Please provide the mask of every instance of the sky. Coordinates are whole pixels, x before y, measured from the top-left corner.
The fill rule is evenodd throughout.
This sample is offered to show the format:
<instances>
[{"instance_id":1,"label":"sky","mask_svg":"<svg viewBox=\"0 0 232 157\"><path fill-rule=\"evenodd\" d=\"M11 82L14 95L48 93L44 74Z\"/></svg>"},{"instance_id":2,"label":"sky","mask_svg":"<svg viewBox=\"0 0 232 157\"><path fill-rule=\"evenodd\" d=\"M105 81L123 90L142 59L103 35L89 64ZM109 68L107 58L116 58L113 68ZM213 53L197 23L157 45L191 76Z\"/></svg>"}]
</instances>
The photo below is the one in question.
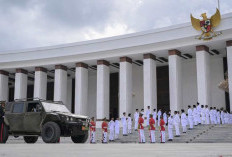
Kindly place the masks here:
<instances>
[{"instance_id":1,"label":"sky","mask_svg":"<svg viewBox=\"0 0 232 157\"><path fill-rule=\"evenodd\" d=\"M199 18L201 13L206 12L209 17L215 13L218 0L0 0L0 52L3 53L9 50L15 50L38 47L49 46L88 40L114 36L164 27L187 22L190 22L190 14L192 13L194 17ZM232 0L220 0L220 6L221 14L232 12Z\"/></svg>"}]
</instances>

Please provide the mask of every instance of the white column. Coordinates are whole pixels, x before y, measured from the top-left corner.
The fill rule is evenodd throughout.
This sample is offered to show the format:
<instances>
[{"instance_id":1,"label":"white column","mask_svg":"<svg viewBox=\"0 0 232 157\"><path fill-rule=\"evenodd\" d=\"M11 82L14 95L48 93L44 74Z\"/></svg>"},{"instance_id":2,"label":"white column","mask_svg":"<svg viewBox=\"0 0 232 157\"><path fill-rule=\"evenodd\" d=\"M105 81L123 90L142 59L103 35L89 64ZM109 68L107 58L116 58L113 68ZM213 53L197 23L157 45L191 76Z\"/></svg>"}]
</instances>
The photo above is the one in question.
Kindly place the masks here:
<instances>
[{"instance_id":1,"label":"white column","mask_svg":"<svg viewBox=\"0 0 232 157\"><path fill-rule=\"evenodd\" d=\"M55 68L54 89L54 101L62 101L66 106L67 96L67 67L63 65L56 65Z\"/></svg>"},{"instance_id":2,"label":"white column","mask_svg":"<svg viewBox=\"0 0 232 157\"><path fill-rule=\"evenodd\" d=\"M84 63L76 63L75 83L75 114L87 115L88 96L88 65Z\"/></svg>"},{"instance_id":3,"label":"white column","mask_svg":"<svg viewBox=\"0 0 232 157\"><path fill-rule=\"evenodd\" d=\"M47 69L46 69L42 67L36 67L35 69L35 73L34 88L34 98L39 98L45 100L46 100L47 94Z\"/></svg>"},{"instance_id":4,"label":"white column","mask_svg":"<svg viewBox=\"0 0 232 157\"><path fill-rule=\"evenodd\" d=\"M23 99L27 98L27 87L28 75L27 77L28 72L26 70L22 69L16 69L15 80L15 86L14 99Z\"/></svg>"},{"instance_id":5,"label":"white column","mask_svg":"<svg viewBox=\"0 0 232 157\"><path fill-rule=\"evenodd\" d=\"M119 85L120 83L119 92L120 90L119 96L120 98L119 103L119 114L121 118L124 112L128 113L127 114L132 112L132 59L127 57L121 57L120 60L120 68Z\"/></svg>"},{"instance_id":6,"label":"white column","mask_svg":"<svg viewBox=\"0 0 232 157\"><path fill-rule=\"evenodd\" d=\"M178 55L182 54L177 50L170 50L169 53L169 60L168 58L169 64L169 83L170 101L170 109L173 114L175 110L176 111L180 111L183 106L182 105L182 87L181 76L182 78L181 72L182 68L181 63L181 57Z\"/></svg>"},{"instance_id":7,"label":"white column","mask_svg":"<svg viewBox=\"0 0 232 157\"><path fill-rule=\"evenodd\" d=\"M209 52L209 48L206 46L202 45L196 47L196 57L197 75L197 81L198 97L198 101L200 104L201 105L205 105L212 106L212 104L210 102L210 56L208 52Z\"/></svg>"},{"instance_id":8,"label":"white column","mask_svg":"<svg viewBox=\"0 0 232 157\"><path fill-rule=\"evenodd\" d=\"M0 101L8 101L9 89L8 85L9 73L5 71L1 70L0 71Z\"/></svg>"},{"instance_id":9,"label":"white column","mask_svg":"<svg viewBox=\"0 0 232 157\"><path fill-rule=\"evenodd\" d=\"M155 56L152 54L144 54L143 67L143 72L144 80L143 78L144 84L144 107L145 111L147 108L147 106L151 106L151 109L155 108L156 110L157 108L157 86L156 69L156 61L155 63L156 56Z\"/></svg>"},{"instance_id":10,"label":"white column","mask_svg":"<svg viewBox=\"0 0 232 157\"><path fill-rule=\"evenodd\" d=\"M67 101L66 105L70 112L72 109L72 93L73 95L72 90L72 77L70 76L68 77L67 86L67 98L66 103Z\"/></svg>"},{"instance_id":11,"label":"white column","mask_svg":"<svg viewBox=\"0 0 232 157\"><path fill-rule=\"evenodd\" d=\"M108 120L109 118L109 73L110 75L109 68L109 62L108 62L104 60L98 60L97 63L97 108L96 106L97 112L97 116L96 118L98 122L101 122L105 116Z\"/></svg>"},{"instance_id":12,"label":"white column","mask_svg":"<svg viewBox=\"0 0 232 157\"><path fill-rule=\"evenodd\" d=\"M232 40L226 42L227 48L227 56L228 76L229 88L229 92L230 108L230 112L232 112Z\"/></svg>"}]
</instances>

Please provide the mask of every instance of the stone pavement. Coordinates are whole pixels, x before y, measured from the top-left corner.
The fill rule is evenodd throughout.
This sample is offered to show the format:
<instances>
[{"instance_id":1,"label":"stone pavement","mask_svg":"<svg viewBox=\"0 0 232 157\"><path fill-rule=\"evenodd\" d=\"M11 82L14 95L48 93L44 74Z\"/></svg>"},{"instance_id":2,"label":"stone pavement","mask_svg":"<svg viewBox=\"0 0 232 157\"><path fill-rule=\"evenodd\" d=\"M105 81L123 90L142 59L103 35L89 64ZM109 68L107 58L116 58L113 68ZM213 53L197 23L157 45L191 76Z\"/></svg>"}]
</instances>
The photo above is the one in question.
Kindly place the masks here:
<instances>
[{"instance_id":1,"label":"stone pavement","mask_svg":"<svg viewBox=\"0 0 232 157\"><path fill-rule=\"evenodd\" d=\"M232 125L201 125L194 127L193 131L188 129L186 134L181 133L181 137L174 137L174 140L171 142L167 141L168 137L168 134L166 130L166 139L167 143L232 143ZM132 132L134 133L127 135L129 136L123 136L120 134L119 138L120 139L113 142L108 142L111 143L138 143L138 132ZM7 144L20 143L24 143L24 141L22 137L16 138L12 137L11 136L7 142ZM101 130L97 128L96 139L97 139L97 143L101 143L101 137L102 139ZM61 138L61 143L72 143L71 139L68 137L64 137L66 138ZM145 128L145 130L146 142L149 143L150 142L149 137L149 133L147 128ZM159 131L156 131L156 139L157 143L160 142L160 135ZM40 137L37 143L43 143L42 139ZM175 131L173 128L173 132L175 136ZM120 133L122 133L122 130L120 130ZM89 143L89 139L88 141L85 143Z\"/></svg>"},{"instance_id":2,"label":"stone pavement","mask_svg":"<svg viewBox=\"0 0 232 157\"><path fill-rule=\"evenodd\" d=\"M154 144L77 144L67 143L65 144L12 144L0 145L0 156L3 157L32 157L30 156L37 157L70 157L142 157L159 157L163 156L176 157L221 157L227 157L232 156L232 144L226 143L214 143L210 144L200 143L188 143L190 144L182 143L177 143L173 144L169 143L163 144L158 143Z\"/></svg>"}]
</instances>

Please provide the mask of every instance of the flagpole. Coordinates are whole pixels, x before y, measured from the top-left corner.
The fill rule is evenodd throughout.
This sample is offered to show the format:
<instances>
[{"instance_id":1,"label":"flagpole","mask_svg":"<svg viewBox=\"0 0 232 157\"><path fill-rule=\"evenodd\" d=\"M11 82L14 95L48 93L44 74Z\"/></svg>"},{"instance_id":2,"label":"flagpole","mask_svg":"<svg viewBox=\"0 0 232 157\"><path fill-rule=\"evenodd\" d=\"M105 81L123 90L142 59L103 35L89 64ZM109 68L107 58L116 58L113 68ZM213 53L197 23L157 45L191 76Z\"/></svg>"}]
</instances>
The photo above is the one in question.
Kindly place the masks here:
<instances>
[{"instance_id":1,"label":"flagpole","mask_svg":"<svg viewBox=\"0 0 232 157\"><path fill-rule=\"evenodd\" d=\"M218 8L220 12L220 0L218 0Z\"/></svg>"}]
</instances>

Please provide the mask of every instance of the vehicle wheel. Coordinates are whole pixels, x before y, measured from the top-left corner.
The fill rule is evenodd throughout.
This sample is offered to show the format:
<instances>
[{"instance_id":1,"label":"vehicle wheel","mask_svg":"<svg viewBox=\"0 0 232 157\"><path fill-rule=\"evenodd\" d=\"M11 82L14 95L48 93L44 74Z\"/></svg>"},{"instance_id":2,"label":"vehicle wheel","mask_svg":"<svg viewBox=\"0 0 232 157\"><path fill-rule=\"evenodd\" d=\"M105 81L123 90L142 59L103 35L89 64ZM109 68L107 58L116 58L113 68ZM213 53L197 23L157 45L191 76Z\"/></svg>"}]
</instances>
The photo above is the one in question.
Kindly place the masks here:
<instances>
[{"instance_id":1,"label":"vehicle wheel","mask_svg":"<svg viewBox=\"0 0 232 157\"><path fill-rule=\"evenodd\" d=\"M88 137L88 132L83 135L73 136L71 136L72 141L75 143L85 143L87 141Z\"/></svg>"},{"instance_id":2,"label":"vehicle wheel","mask_svg":"<svg viewBox=\"0 0 232 157\"><path fill-rule=\"evenodd\" d=\"M57 142L60 138L61 131L59 125L57 123L53 122L48 122L44 124L42 130L42 138L45 143L57 143Z\"/></svg>"},{"instance_id":3,"label":"vehicle wheel","mask_svg":"<svg viewBox=\"0 0 232 157\"><path fill-rule=\"evenodd\" d=\"M38 136L24 136L24 141L27 143L36 143L38 139Z\"/></svg>"},{"instance_id":4,"label":"vehicle wheel","mask_svg":"<svg viewBox=\"0 0 232 157\"><path fill-rule=\"evenodd\" d=\"M0 143L6 143L7 139L8 141L8 135L9 137L8 132L8 128L3 122L0 127Z\"/></svg>"}]
</instances>

